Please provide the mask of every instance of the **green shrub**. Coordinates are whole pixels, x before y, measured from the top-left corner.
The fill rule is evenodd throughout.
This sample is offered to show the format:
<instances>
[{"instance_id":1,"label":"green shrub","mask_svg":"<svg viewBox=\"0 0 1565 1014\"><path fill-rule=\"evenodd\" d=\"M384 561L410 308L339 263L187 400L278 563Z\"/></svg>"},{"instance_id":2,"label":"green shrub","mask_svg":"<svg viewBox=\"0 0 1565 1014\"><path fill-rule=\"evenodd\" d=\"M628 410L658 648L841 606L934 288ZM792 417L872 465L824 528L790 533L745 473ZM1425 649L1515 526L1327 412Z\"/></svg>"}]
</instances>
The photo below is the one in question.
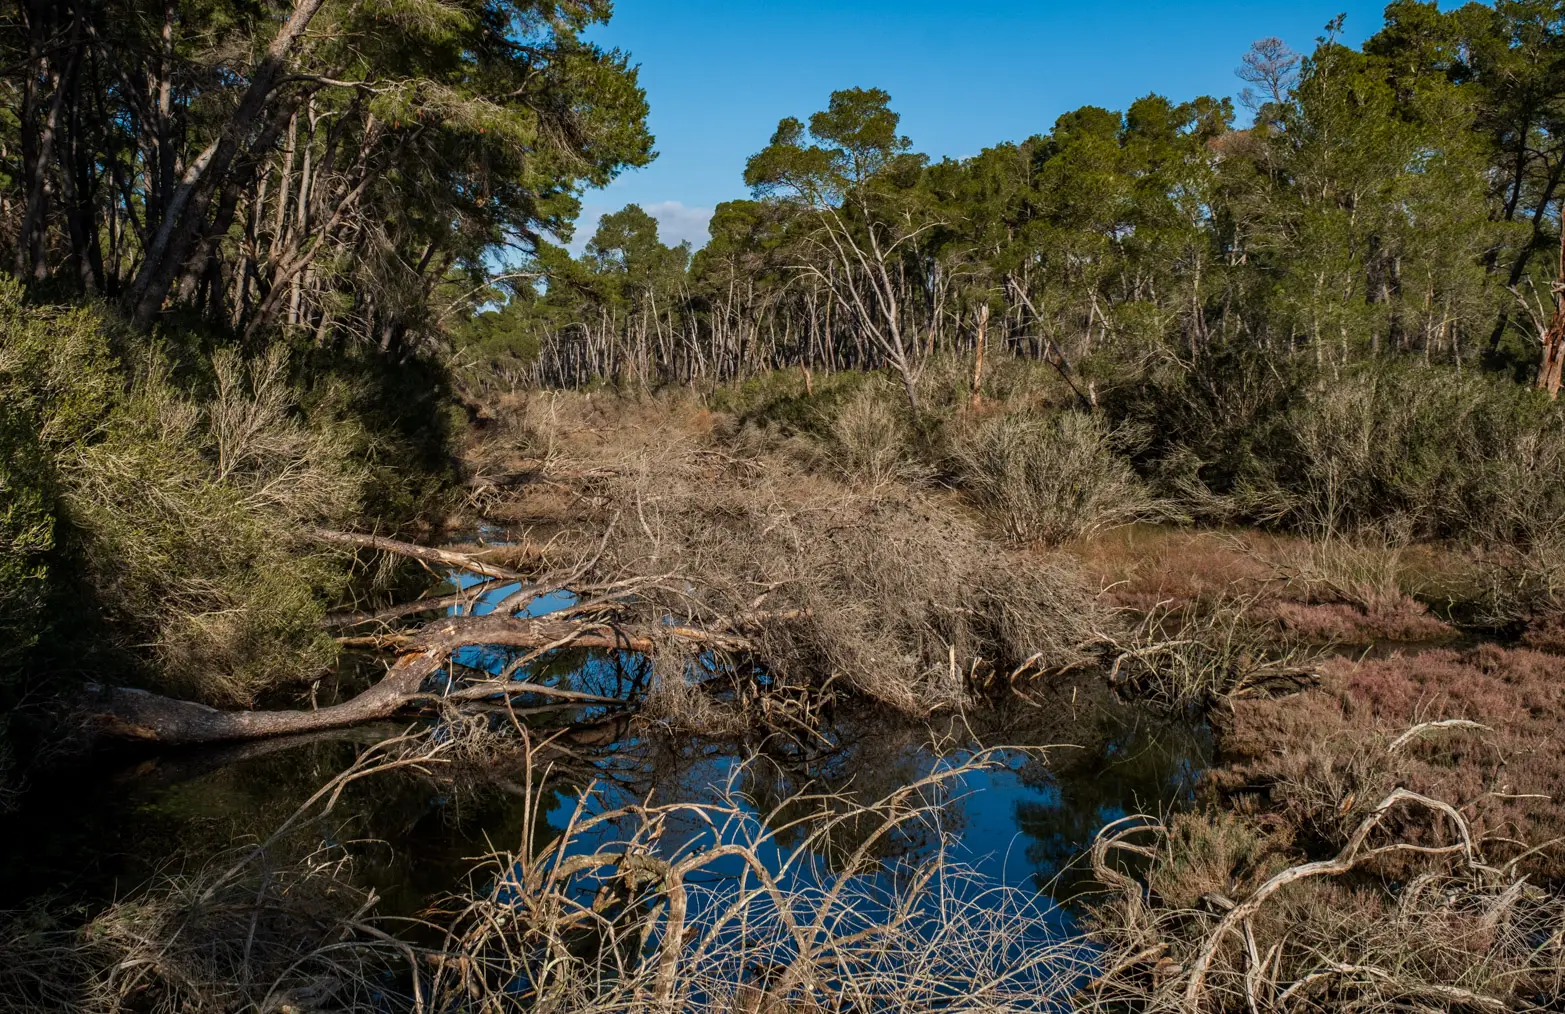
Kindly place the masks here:
<instances>
[{"instance_id":1,"label":"green shrub","mask_svg":"<svg viewBox=\"0 0 1565 1014\"><path fill-rule=\"evenodd\" d=\"M1212 520L1273 524L1331 535L1373 530L1399 538L1452 538L1466 541L1530 545L1557 538L1565 522L1565 410L1513 381L1445 367L1411 364L1370 363L1329 371L1297 357L1272 357L1255 349L1216 350L1188 371L1166 374L1115 391L1108 404L1111 415L1144 429L1153 438L1136 463L1163 495L1179 498L1187 512Z\"/></svg>"},{"instance_id":2,"label":"green shrub","mask_svg":"<svg viewBox=\"0 0 1565 1014\"><path fill-rule=\"evenodd\" d=\"M876 490L896 480L914 480L923 471L913 459L916 449L913 430L908 424L905 407L887 387L866 384L855 389L825 415L826 442L830 459L843 474Z\"/></svg>"},{"instance_id":3,"label":"green shrub","mask_svg":"<svg viewBox=\"0 0 1565 1014\"><path fill-rule=\"evenodd\" d=\"M357 514L364 471L344 450L353 442L328 428L312 428L297 413L284 353L276 351L247 364L230 352L213 358L214 386L209 399L200 402L179 392L158 365L142 370L96 438L62 455L65 501L101 602L127 645L149 646L158 685L183 695L222 704L248 704L271 686L317 674L332 663L335 649L320 625L326 602L343 594L346 576L333 555L296 538L299 525L345 521Z\"/></svg>"},{"instance_id":4,"label":"green shrub","mask_svg":"<svg viewBox=\"0 0 1565 1014\"><path fill-rule=\"evenodd\" d=\"M14 283L0 281L0 632L14 645L38 641L45 631L47 583L89 623L73 623L72 652L107 646L155 688L216 704L246 705L271 689L321 673L335 659L335 644L320 628L324 610L347 590L350 557L298 538L302 526L360 524L368 494L379 494L382 509L412 514L433 472L391 420L363 423L374 384L361 376L335 375L315 361L302 369L281 345L247 360L231 350L206 351L199 335L180 333L153 340L125 333L91 308L66 309L26 305Z\"/></svg>"},{"instance_id":5,"label":"green shrub","mask_svg":"<svg viewBox=\"0 0 1565 1014\"><path fill-rule=\"evenodd\" d=\"M54 507L47 460L33 433L28 418L8 405L0 403L0 635L7 647L0 659L0 677L17 665L36 639L43 623L48 573L47 555L54 545Z\"/></svg>"},{"instance_id":6,"label":"green shrub","mask_svg":"<svg viewBox=\"0 0 1565 1014\"><path fill-rule=\"evenodd\" d=\"M954 473L962 486L1017 541L1056 544L1109 528L1157 516L1161 509L1136 476L1127 456L1119 449L1117 435L1100 417L1066 410L1044 418L1023 414L993 416L968 429L958 429L949 436Z\"/></svg>"},{"instance_id":7,"label":"green shrub","mask_svg":"<svg viewBox=\"0 0 1565 1014\"><path fill-rule=\"evenodd\" d=\"M1565 505L1565 425L1540 395L1509 382L1452 370L1418 367L1369 369L1344 375L1339 382L1320 382L1282 418L1271 477L1281 497L1291 498L1290 513L1296 523L1331 532L1386 526L1413 536L1529 542L1561 525Z\"/></svg>"}]
</instances>

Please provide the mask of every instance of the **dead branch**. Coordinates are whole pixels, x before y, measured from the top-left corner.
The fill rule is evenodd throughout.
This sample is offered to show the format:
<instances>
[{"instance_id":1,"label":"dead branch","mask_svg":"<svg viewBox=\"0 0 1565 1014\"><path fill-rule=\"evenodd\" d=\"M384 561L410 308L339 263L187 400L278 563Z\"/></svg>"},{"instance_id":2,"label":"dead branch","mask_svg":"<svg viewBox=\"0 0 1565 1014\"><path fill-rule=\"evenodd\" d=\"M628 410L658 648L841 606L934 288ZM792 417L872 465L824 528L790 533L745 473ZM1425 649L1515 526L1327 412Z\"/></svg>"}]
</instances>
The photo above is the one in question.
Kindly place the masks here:
<instances>
[{"instance_id":1,"label":"dead branch","mask_svg":"<svg viewBox=\"0 0 1565 1014\"><path fill-rule=\"evenodd\" d=\"M454 617L429 625L415 635L373 639L378 646L394 640L404 651L383 680L348 701L315 710L227 711L130 688L90 687L86 704L87 722L100 734L110 737L173 745L245 740L343 727L389 718L406 708L423 704L438 696L421 690L425 681L448 664L452 652L474 645L530 649L562 647L654 653L674 645L697 645L735 653L752 650L752 642L736 634L669 625L644 625L631 628L544 618L488 617ZM459 688L443 696L459 700L488 698L503 692L552 696L567 700L565 692L516 680L505 687L485 684L481 692L466 696ZM606 703L602 698L586 698L584 703Z\"/></svg>"},{"instance_id":2,"label":"dead branch","mask_svg":"<svg viewBox=\"0 0 1565 1014\"><path fill-rule=\"evenodd\" d=\"M1446 719L1420 723L1408 729L1394 740L1387 748L1388 753L1395 753L1404 746L1430 731L1446 729L1467 729L1485 731L1492 731L1490 727L1473 721L1460 719Z\"/></svg>"},{"instance_id":3,"label":"dead branch","mask_svg":"<svg viewBox=\"0 0 1565 1014\"><path fill-rule=\"evenodd\" d=\"M313 540L400 555L426 563L460 569L486 577L512 581L526 581L526 576L517 571L479 560L473 555L418 545L375 535L341 532L319 528L308 528L302 533Z\"/></svg>"},{"instance_id":4,"label":"dead branch","mask_svg":"<svg viewBox=\"0 0 1565 1014\"><path fill-rule=\"evenodd\" d=\"M1262 884L1250 897L1227 912L1207 937L1187 980L1184 999L1187 1010L1197 1012L1200 1008L1205 979L1218 950L1227 935L1252 917L1270 897L1289 884L1316 876L1337 876L1348 872L1370 859L1395 852L1414 850L1426 853L1464 853L1470 866L1484 868L1466 822L1451 805L1399 787L1385 797L1370 815L1364 819L1338 854L1332 858L1291 867L1276 874ZM1445 847L1424 847L1398 843L1372 848L1364 848L1367 838L1382 822L1389 811L1400 803L1412 803L1443 814L1459 832L1461 842Z\"/></svg>"}]
</instances>

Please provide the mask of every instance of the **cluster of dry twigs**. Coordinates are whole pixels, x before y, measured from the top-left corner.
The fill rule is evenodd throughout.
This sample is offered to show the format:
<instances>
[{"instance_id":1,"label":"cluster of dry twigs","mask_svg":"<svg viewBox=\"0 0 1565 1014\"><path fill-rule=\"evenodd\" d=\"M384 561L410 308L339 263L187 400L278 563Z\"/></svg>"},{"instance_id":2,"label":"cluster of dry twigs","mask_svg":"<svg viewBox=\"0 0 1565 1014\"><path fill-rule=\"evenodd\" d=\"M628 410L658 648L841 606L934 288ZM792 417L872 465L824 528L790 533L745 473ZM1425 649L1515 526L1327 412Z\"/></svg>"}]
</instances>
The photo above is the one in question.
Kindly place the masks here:
<instances>
[{"instance_id":1,"label":"cluster of dry twigs","mask_svg":"<svg viewBox=\"0 0 1565 1014\"><path fill-rule=\"evenodd\" d=\"M796 793L763 811L743 795L740 770L712 803L614 802L614 793L596 786L581 793L559 827L549 819L559 793L544 749L521 732L519 791L527 801L518 851L493 854L470 878L476 886L409 921L377 916L375 894L357 887L342 847L316 849L289 861L282 854L290 834L328 814L348 783L400 767L432 774L452 760L452 736L403 736L380 744L319 790L267 841L220 856L193 873L170 875L71 933L31 934L19 919L4 920L4 1006L97 1014L336 1011L673 1011L750 1012L958 1008L999 1012L1044 1010L1061 1002L1087 969L1087 951L1060 935L1045 898L987 883L949 860L942 810L967 777L991 764L985 755L944 768L869 803L839 795Z\"/></svg>"},{"instance_id":2,"label":"cluster of dry twigs","mask_svg":"<svg viewBox=\"0 0 1565 1014\"><path fill-rule=\"evenodd\" d=\"M1203 707L1252 694L1296 689L1314 679L1323 651L1288 642L1278 630L1251 615L1256 598L1240 596L1177 605L1157 603L1129 636L1102 631L1097 637L1112 659L1107 676L1111 684L1133 691L1135 698L1164 708Z\"/></svg>"},{"instance_id":3,"label":"cluster of dry twigs","mask_svg":"<svg viewBox=\"0 0 1565 1014\"><path fill-rule=\"evenodd\" d=\"M1514 841L1481 838L1457 806L1399 787L1379 800L1333 855L1307 862L1291 849L1286 835L1236 816L1185 814L1166 822L1138 815L1110 823L1097 837L1090 857L1097 877L1112 893L1095 908L1096 938L1106 947L1102 970L1086 993L1090 1001L1193 1014L1203 1011L1511 1011L1553 1009L1565 988L1565 898L1532 885L1521 866L1541 845L1496 864L1485 858L1488 845L1514 851ZM1125 858L1151 867L1144 881L1122 872ZM1393 744L1392 749L1434 727L1424 724Z\"/></svg>"}]
</instances>

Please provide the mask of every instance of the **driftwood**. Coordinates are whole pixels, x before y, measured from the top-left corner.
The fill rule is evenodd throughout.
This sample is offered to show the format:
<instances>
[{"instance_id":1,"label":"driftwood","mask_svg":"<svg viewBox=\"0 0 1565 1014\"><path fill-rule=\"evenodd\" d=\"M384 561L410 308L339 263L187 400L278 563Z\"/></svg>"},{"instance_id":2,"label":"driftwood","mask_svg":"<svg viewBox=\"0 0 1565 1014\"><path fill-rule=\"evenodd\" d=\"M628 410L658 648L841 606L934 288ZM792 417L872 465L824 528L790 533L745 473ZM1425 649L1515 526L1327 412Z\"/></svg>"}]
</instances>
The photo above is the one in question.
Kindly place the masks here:
<instances>
[{"instance_id":1,"label":"driftwood","mask_svg":"<svg viewBox=\"0 0 1565 1014\"><path fill-rule=\"evenodd\" d=\"M564 647L652 653L672 644L699 645L726 651L748 651L751 642L736 634L668 625L623 628L600 622L490 616L452 617L429 625L415 635L399 638L403 652L381 681L347 701L313 710L223 710L130 688L90 687L85 706L87 721L97 732L108 737L169 745L238 741L338 728L390 718L405 709L437 703L442 699L457 702L515 695L534 695L587 704L621 704L626 702L519 681L488 681L438 692L424 689L426 681L449 663L451 653L465 646L478 645L531 649L536 656Z\"/></svg>"},{"instance_id":2,"label":"driftwood","mask_svg":"<svg viewBox=\"0 0 1565 1014\"><path fill-rule=\"evenodd\" d=\"M464 570L481 576L509 581L525 581L527 576L518 571L483 561L472 554L421 546L381 536L342 532L320 528L309 528L303 534L316 541L392 553L436 565Z\"/></svg>"}]
</instances>

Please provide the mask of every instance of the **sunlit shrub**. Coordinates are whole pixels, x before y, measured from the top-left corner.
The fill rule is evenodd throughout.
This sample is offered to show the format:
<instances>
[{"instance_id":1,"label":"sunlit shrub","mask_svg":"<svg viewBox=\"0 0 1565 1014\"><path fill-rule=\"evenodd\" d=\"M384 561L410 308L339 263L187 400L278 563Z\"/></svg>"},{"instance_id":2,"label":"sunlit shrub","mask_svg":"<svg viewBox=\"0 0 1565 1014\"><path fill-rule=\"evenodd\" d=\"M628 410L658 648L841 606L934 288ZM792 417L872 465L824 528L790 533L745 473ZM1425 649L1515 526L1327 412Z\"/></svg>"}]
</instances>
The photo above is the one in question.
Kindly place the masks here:
<instances>
[{"instance_id":1,"label":"sunlit shrub","mask_svg":"<svg viewBox=\"0 0 1565 1014\"><path fill-rule=\"evenodd\" d=\"M1116 435L1100 417L1076 412L1064 412L1045 418L1019 414L993 417L952 436L952 455L958 480L984 510L992 515L1015 541L1055 544L1108 528L1158 516L1159 507L1135 475L1128 458L1116 447Z\"/></svg>"}]
</instances>

